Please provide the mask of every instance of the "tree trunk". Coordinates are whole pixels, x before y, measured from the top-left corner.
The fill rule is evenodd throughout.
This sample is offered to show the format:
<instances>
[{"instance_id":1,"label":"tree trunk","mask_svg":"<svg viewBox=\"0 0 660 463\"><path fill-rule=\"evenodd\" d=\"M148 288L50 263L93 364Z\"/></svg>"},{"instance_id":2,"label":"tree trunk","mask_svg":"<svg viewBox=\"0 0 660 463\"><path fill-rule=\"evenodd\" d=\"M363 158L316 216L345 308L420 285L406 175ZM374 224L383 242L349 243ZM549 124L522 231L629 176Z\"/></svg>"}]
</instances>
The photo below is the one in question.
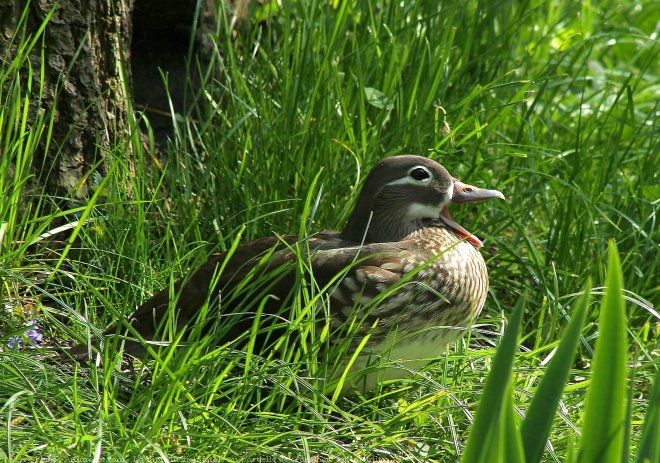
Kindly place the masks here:
<instances>
[{"instance_id":1,"label":"tree trunk","mask_svg":"<svg viewBox=\"0 0 660 463\"><path fill-rule=\"evenodd\" d=\"M135 95L137 109L146 109L150 117L161 117L161 121L155 121L157 140L163 140L172 131L169 98L173 101L177 112L183 111L183 96L187 78L185 61L188 51L197 0L58 0L33 0L26 5L25 0L0 0L0 49L4 58L12 59L18 42L14 37L24 37L35 34L53 8L53 14L45 29L44 40L37 45L30 59L34 70L38 70L42 42L44 47L45 67L43 97L39 107L55 110L55 122L48 152L42 152L34 164L37 176L48 193L68 196L85 196L87 185L85 180L96 165L102 175L105 167L102 161L105 150L112 148L127 130L127 101ZM212 0L203 0L200 4L206 19L214 8ZM170 94L165 94L161 71L168 76ZM27 7L27 22L19 26L21 16ZM33 82L33 89L39 88L37 82ZM34 79L40 79L37 71Z\"/></svg>"},{"instance_id":2,"label":"tree trunk","mask_svg":"<svg viewBox=\"0 0 660 463\"><path fill-rule=\"evenodd\" d=\"M102 154L102 149L110 147L116 135L124 130L126 118L127 81L130 77L130 68L121 66L130 60L129 48L131 33L131 15L133 0L60 0L44 32L44 86L41 107L48 110L55 106L55 121L49 152L41 154L34 164L37 168L39 177L49 192L56 194L85 193L85 184L82 180ZM27 7L22 0L10 0L2 5L0 16L0 47L7 49L13 36L33 35L57 3L53 0L31 1ZM24 31L17 31L18 21L25 8L29 9ZM38 44L31 58L32 63L39 63L41 50ZM35 81L33 88L39 88Z\"/></svg>"}]
</instances>

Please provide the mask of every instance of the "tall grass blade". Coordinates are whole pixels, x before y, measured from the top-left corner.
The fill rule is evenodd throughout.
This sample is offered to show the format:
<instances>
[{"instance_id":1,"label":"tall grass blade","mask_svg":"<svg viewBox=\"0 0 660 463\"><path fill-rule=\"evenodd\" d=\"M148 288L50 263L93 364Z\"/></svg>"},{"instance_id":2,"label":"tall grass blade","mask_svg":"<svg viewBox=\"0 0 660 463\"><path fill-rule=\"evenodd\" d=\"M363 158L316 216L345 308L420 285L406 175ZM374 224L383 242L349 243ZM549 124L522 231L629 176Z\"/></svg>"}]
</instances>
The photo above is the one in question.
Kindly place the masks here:
<instances>
[{"instance_id":1,"label":"tall grass blade","mask_svg":"<svg viewBox=\"0 0 660 463\"><path fill-rule=\"evenodd\" d=\"M600 335L595 349L591 382L585 401L584 423L578 453L578 463L604 463L626 461L626 457L622 457L625 428L626 374L627 346L626 319L621 268L617 248L614 242L610 241L608 247L607 287L601 307L599 322Z\"/></svg>"},{"instance_id":2,"label":"tall grass blade","mask_svg":"<svg viewBox=\"0 0 660 463\"><path fill-rule=\"evenodd\" d=\"M542 455L545 443L548 437L561 395L569 375L570 369L573 363L580 338L581 330L584 324L590 299L591 281L589 278L586 284L583 293L578 300L572 318L565 331L554 355L550 362L528 409L527 413L520 430L525 449L525 459L528 463L541 461Z\"/></svg>"},{"instance_id":3,"label":"tall grass blade","mask_svg":"<svg viewBox=\"0 0 660 463\"><path fill-rule=\"evenodd\" d=\"M644 423L641 440L636 461L639 463L650 463L660 461L660 362L658 362L654 383L649 399L647 414Z\"/></svg>"},{"instance_id":4,"label":"tall grass blade","mask_svg":"<svg viewBox=\"0 0 660 463\"><path fill-rule=\"evenodd\" d=\"M510 386L503 405L503 409L500 417L498 442L499 452L497 453L498 461L502 463L526 463L523 443L518 427L513 398L513 387Z\"/></svg>"},{"instance_id":5,"label":"tall grass blade","mask_svg":"<svg viewBox=\"0 0 660 463\"><path fill-rule=\"evenodd\" d=\"M497 431L506 398L508 393L514 357L518 347L518 335L520 330L522 316L526 303L525 298L521 298L518 303L510 319L494 358L491 373L488 377L476 414L461 461L467 463L488 462L496 449L498 437Z\"/></svg>"}]
</instances>

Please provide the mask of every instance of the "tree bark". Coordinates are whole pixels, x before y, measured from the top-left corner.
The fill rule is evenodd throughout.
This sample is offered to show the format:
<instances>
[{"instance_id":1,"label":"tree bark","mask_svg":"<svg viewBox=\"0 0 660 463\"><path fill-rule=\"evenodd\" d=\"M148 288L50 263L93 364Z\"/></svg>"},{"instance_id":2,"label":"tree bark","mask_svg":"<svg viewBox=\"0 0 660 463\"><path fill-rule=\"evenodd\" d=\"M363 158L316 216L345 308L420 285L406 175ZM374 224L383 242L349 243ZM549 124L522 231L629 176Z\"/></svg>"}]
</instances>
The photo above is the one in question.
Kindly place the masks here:
<instances>
[{"instance_id":1,"label":"tree bark","mask_svg":"<svg viewBox=\"0 0 660 463\"><path fill-rule=\"evenodd\" d=\"M94 168L104 174L103 156L127 131L127 103L134 98L137 110L145 110L155 128L157 141L163 142L172 131L170 100L178 113L184 111L184 88L189 84L185 58L188 54L192 27L198 0L58 0L33 0L26 4L25 0L0 0L0 57L12 59L20 39L36 33L54 7L53 14L45 29L44 38L33 50L30 60L35 71L34 80L38 80L42 43L44 55L44 87L39 109L55 110L55 122L48 152L42 152L33 164L38 178L48 193L65 196L86 196L88 185L87 178ZM216 4L211 0L201 0L199 4L204 21L214 14ZM166 94L161 72L167 76L170 90ZM27 7L27 21L19 26L20 18ZM33 89L39 88L37 82L33 82Z\"/></svg>"},{"instance_id":2,"label":"tree bark","mask_svg":"<svg viewBox=\"0 0 660 463\"><path fill-rule=\"evenodd\" d=\"M41 108L55 111L55 121L49 152L42 152L34 164L39 178L50 193L84 195L86 186L83 180L103 154L102 150L111 147L116 135L125 129L130 67L124 65L130 61L131 15L133 0L62 0L57 3L53 0L32 1L27 6L20 0L0 0L0 47L7 49L15 35L24 37L35 33L54 7L54 12L44 31L44 84ZM41 46L37 45L30 59L36 69L40 59ZM28 15L22 31L18 29L18 21L26 7ZM39 88L36 81L32 88ZM38 71L33 78L39 79ZM16 39L11 46L16 47Z\"/></svg>"}]
</instances>

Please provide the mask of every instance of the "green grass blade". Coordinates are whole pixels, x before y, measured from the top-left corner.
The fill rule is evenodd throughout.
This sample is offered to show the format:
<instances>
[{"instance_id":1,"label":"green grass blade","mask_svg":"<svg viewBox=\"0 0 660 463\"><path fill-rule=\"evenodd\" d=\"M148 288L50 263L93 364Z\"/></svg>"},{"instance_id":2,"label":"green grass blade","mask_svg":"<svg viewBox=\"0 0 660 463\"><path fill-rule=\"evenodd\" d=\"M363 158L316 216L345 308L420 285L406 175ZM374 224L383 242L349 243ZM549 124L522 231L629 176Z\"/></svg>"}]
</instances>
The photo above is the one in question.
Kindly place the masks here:
<instances>
[{"instance_id":1,"label":"green grass blade","mask_svg":"<svg viewBox=\"0 0 660 463\"><path fill-rule=\"evenodd\" d=\"M548 437L560 398L568 377L580 339L581 330L584 324L590 299L591 282L589 279L586 284L582 295L577 302L573 317L567 327L529 407L521 428L521 434L525 449L525 455L527 463L540 461L546 441Z\"/></svg>"},{"instance_id":2,"label":"green grass blade","mask_svg":"<svg viewBox=\"0 0 660 463\"><path fill-rule=\"evenodd\" d=\"M499 457L499 461L505 463L526 463L523 443L520 432L518 428L517 417L514 407L513 396L513 388L509 387L505 400L500 418L500 423L499 427L500 431L498 439L500 447Z\"/></svg>"},{"instance_id":3,"label":"green grass blade","mask_svg":"<svg viewBox=\"0 0 660 463\"><path fill-rule=\"evenodd\" d=\"M656 372L654 385L649 398L647 414L644 422L641 441L639 446L637 458L637 463L648 463L660 461L660 363L658 363Z\"/></svg>"},{"instance_id":4,"label":"green grass blade","mask_svg":"<svg viewBox=\"0 0 660 463\"><path fill-rule=\"evenodd\" d=\"M510 319L494 358L491 372L488 377L476 414L461 461L465 463L474 463L488 461L497 445L497 425L503 410L502 405L506 399L509 389L509 385L514 357L518 347L518 334L520 330L522 315L526 303L523 297L518 303Z\"/></svg>"},{"instance_id":5,"label":"green grass blade","mask_svg":"<svg viewBox=\"0 0 660 463\"><path fill-rule=\"evenodd\" d=\"M624 461L622 455L625 427L626 373L627 347L626 319L621 268L617 248L613 241L609 241L608 257L607 287L601 307L599 322L600 335L595 349L591 381L585 402L584 423L579 447L578 462L583 463L600 462L604 463Z\"/></svg>"},{"instance_id":6,"label":"green grass blade","mask_svg":"<svg viewBox=\"0 0 660 463\"><path fill-rule=\"evenodd\" d=\"M576 443L572 435L570 435L567 443L564 463L574 463L577 461L576 450Z\"/></svg>"}]
</instances>

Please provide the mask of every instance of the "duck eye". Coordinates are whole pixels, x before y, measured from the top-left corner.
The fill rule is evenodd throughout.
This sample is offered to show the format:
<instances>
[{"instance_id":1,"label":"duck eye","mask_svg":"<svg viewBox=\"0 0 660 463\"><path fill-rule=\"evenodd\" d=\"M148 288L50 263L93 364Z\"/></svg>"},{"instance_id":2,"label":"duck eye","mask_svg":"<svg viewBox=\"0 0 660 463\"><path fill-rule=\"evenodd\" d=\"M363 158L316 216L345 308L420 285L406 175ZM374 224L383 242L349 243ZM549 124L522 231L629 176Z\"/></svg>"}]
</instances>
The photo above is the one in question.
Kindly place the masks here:
<instances>
[{"instance_id":1,"label":"duck eye","mask_svg":"<svg viewBox=\"0 0 660 463\"><path fill-rule=\"evenodd\" d=\"M429 172L425 169L421 167L416 167L410 171L410 177L417 181L422 181L430 178L431 177Z\"/></svg>"}]
</instances>

